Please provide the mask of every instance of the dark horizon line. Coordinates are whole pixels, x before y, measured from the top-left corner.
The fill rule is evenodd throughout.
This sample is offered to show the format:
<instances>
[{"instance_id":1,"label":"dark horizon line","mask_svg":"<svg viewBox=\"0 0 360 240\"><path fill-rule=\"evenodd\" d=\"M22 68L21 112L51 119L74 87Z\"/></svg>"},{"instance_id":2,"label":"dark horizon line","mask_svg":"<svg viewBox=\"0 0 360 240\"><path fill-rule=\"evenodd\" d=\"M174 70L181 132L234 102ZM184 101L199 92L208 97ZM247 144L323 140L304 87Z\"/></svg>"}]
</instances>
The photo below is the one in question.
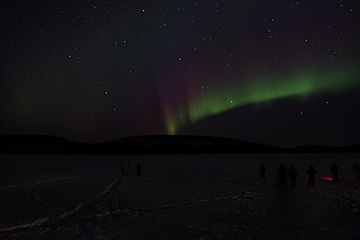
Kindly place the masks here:
<instances>
[{"instance_id":1,"label":"dark horizon line","mask_svg":"<svg viewBox=\"0 0 360 240\"><path fill-rule=\"evenodd\" d=\"M135 135L131 135L123 137L117 138L111 138L107 140L97 141L88 141L74 140L74 139L61 136L54 135L38 134L0 134L0 138L3 137L41 137L59 139L78 144L94 145L101 144L109 143L133 138L150 137L182 137L208 138L211 139L223 139L246 142L251 143L273 146L284 149L289 149L307 146L328 147L334 147L336 148L357 146L360 145L360 142L351 144L340 145L314 144L311 143L307 144L301 144L290 146L284 146L256 141L248 140L244 140L239 138L231 137L227 137L211 135L191 134L155 134Z\"/></svg>"},{"instance_id":2,"label":"dark horizon line","mask_svg":"<svg viewBox=\"0 0 360 240\"><path fill-rule=\"evenodd\" d=\"M65 153L75 153L84 154L88 153L101 154L183 154L192 153L196 154L217 153L291 153L317 153L356 152L360 152L360 144L356 144L341 146L313 145L315 144L300 145L293 147L283 147L255 142L241 140L241 139L201 135L146 135L132 136L96 143L86 143L69 140L63 137L47 135L0 135L0 153L54 153L58 154Z\"/></svg>"}]
</instances>

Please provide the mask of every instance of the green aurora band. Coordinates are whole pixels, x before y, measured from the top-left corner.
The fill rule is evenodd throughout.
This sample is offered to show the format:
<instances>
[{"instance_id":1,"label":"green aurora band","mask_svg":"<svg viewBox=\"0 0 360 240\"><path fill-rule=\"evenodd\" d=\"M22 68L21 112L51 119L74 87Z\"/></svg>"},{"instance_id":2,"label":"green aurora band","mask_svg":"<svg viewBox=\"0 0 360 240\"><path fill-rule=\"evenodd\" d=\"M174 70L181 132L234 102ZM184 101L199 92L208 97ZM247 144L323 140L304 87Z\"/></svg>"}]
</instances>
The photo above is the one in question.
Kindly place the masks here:
<instances>
[{"instance_id":1,"label":"green aurora band","mask_svg":"<svg viewBox=\"0 0 360 240\"><path fill-rule=\"evenodd\" d=\"M210 90L201 96L190 100L188 106L181 110L176 112L176 116L168 114L166 117L166 126L168 134L173 135L183 126L189 123L193 124L205 118L239 107L253 104L266 103L276 100L288 98L296 98L305 99L325 93L340 92L356 87L360 86L360 70L356 69L345 69L341 71L323 71L319 72L309 71L305 71L298 73L279 76L250 78L240 84L219 90Z\"/></svg>"}]
</instances>

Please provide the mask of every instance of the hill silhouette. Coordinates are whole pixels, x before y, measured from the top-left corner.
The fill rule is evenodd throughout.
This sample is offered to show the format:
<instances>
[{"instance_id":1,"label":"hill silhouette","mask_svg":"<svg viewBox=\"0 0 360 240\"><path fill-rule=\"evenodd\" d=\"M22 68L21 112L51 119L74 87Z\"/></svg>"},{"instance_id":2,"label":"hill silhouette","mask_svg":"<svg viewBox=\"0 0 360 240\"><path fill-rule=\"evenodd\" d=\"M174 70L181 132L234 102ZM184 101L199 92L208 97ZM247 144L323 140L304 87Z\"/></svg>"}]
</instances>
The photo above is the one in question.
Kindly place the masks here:
<instances>
[{"instance_id":1,"label":"hill silhouette","mask_svg":"<svg viewBox=\"0 0 360 240\"><path fill-rule=\"evenodd\" d=\"M53 136L39 135L4 135L0 137L0 153L59 153L68 151L70 152L80 148L84 145L82 144L67 140L68 139Z\"/></svg>"},{"instance_id":2,"label":"hill silhouette","mask_svg":"<svg viewBox=\"0 0 360 240\"><path fill-rule=\"evenodd\" d=\"M356 145L339 147L311 145L307 145L290 148L283 148L275 146L229 138L202 136L196 136L178 135L174 136L166 135L156 135L128 137L116 140L99 143L81 143L72 141L59 137L40 135L4 135L0 137L0 153L33 153L56 154L180 154L215 153L282 153L280 152L295 153L340 152L360 152L360 145Z\"/></svg>"}]
</instances>

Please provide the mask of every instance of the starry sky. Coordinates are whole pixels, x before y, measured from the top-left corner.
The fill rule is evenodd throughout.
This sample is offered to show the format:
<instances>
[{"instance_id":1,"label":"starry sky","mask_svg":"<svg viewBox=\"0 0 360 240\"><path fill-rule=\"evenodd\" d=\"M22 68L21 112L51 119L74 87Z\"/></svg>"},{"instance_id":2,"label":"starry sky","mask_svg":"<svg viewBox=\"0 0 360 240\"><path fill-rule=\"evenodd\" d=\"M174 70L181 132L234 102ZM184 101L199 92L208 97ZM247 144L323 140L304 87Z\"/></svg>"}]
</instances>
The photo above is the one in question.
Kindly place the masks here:
<instances>
[{"instance_id":1,"label":"starry sky","mask_svg":"<svg viewBox=\"0 0 360 240\"><path fill-rule=\"evenodd\" d=\"M260 0L194 1L190 0L154 1L116 1L76 0L72 1L48 0L19 1L13 0L2 3L0 14L1 23L0 44L1 75L0 80L0 134L45 134L59 136L78 141L97 142L135 135L162 134L187 134L221 136L284 146L307 144L342 145L360 143L360 2L356 0Z\"/></svg>"}]
</instances>

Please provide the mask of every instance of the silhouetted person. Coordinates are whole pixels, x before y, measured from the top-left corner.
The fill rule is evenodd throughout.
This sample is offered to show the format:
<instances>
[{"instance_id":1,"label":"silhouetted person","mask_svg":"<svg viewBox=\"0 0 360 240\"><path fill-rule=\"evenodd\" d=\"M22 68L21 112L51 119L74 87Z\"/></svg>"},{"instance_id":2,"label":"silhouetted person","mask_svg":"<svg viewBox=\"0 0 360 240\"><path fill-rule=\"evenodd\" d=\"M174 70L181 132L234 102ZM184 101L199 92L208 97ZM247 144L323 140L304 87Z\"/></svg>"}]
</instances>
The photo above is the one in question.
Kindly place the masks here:
<instances>
[{"instance_id":1,"label":"silhouetted person","mask_svg":"<svg viewBox=\"0 0 360 240\"><path fill-rule=\"evenodd\" d=\"M265 177L266 168L265 168L264 164L261 164L259 168L260 175L263 180Z\"/></svg>"},{"instance_id":2,"label":"silhouetted person","mask_svg":"<svg viewBox=\"0 0 360 240\"><path fill-rule=\"evenodd\" d=\"M137 166L137 176L141 176L142 171L142 167L140 163L138 163Z\"/></svg>"},{"instance_id":3,"label":"silhouetted person","mask_svg":"<svg viewBox=\"0 0 360 240\"><path fill-rule=\"evenodd\" d=\"M292 187L296 187L297 185L297 181L296 183L297 177L297 172L293 166L291 166L289 172L290 182L290 186Z\"/></svg>"},{"instance_id":4,"label":"silhouetted person","mask_svg":"<svg viewBox=\"0 0 360 240\"><path fill-rule=\"evenodd\" d=\"M287 172L285 167L284 164L281 164L279 169L278 172L278 176L279 184L282 186L286 186L286 178Z\"/></svg>"},{"instance_id":5,"label":"silhouetted person","mask_svg":"<svg viewBox=\"0 0 360 240\"><path fill-rule=\"evenodd\" d=\"M333 163L330 168L330 169L332 173L332 181L338 181L338 173L339 167L334 163Z\"/></svg>"},{"instance_id":6,"label":"silhouetted person","mask_svg":"<svg viewBox=\"0 0 360 240\"><path fill-rule=\"evenodd\" d=\"M125 171L123 163L121 166L121 171L122 175L125 175Z\"/></svg>"},{"instance_id":7,"label":"silhouetted person","mask_svg":"<svg viewBox=\"0 0 360 240\"><path fill-rule=\"evenodd\" d=\"M357 165L355 164L353 164L353 176L357 175L356 174Z\"/></svg>"},{"instance_id":8,"label":"silhouetted person","mask_svg":"<svg viewBox=\"0 0 360 240\"><path fill-rule=\"evenodd\" d=\"M309 177L308 183L308 187L314 187L315 179L316 171L314 167L313 166L312 164L307 171L307 173Z\"/></svg>"},{"instance_id":9,"label":"silhouetted person","mask_svg":"<svg viewBox=\"0 0 360 240\"><path fill-rule=\"evenodd\" d=\"M352 172L353 176L353 180L354 182L358 182L360 179L360 166L357 164L353 164L353 174Z\"/></svg>"}]
</instances>

